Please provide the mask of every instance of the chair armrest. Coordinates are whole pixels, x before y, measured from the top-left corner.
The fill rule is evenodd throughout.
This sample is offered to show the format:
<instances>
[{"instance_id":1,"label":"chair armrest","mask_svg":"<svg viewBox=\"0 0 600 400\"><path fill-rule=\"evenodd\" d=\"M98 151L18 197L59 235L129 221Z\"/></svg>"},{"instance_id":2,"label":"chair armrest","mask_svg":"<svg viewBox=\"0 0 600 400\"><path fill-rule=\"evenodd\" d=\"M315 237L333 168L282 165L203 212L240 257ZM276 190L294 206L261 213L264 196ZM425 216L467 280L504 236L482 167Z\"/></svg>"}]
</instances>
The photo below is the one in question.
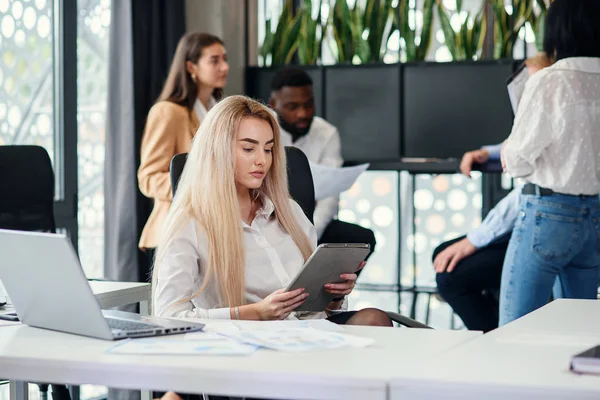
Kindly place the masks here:
<instances>
[{"instance_id":1,"label":"chair armrest","mask_svg":"<svg viewBox=\"0 0 600 400\"><path fill-rule=\"evenodd\" d=\"M385 312L391 320L403 326L411 328L434 329L429 326L410 318L394 312Z\"/></svg>"}]
</instances>

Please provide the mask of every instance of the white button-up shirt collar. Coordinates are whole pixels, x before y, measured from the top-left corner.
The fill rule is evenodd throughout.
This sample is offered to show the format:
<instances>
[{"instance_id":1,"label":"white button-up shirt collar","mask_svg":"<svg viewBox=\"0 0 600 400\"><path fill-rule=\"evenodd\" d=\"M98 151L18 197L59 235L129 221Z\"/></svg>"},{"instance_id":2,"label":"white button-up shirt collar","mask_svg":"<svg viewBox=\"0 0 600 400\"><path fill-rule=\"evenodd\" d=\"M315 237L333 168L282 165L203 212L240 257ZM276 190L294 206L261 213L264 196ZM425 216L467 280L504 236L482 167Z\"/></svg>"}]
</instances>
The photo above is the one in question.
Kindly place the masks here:
<instances>
[{"instance_id":1,"label":"white button-up shirt collar","mask_svg":"<svg viewBox=\"0 0 600 400\"><path fill-rule=\"evenodd\" d=\"M154 292L153 313L158 316L184 318L209 318L230 319L230 309L219 302L216 283L211 281L199 295L187 301L203 283L208 256L206 235L196 221L189 221L166 250L158 269L158 279ZM273 292L288 285L305 264L302 255L289 234L283 230L278 220L273 215L276 211L271 200L263 196L262 201L263 205L250 225L243 223L243 238L245 249L245 297L248 304L259 302ZM293 212L302 229L309 237L312 247L316 248L317 238L315 229L298 204L290 200ZM289 318L306 318L325 317L325 313L292 313Z\"/></svg>"},{"instance_id":2,"label":"white button-up shirt collar","mask_svg":"<svg viewBox=\"0 0 600 400\"><path fill-rule=\"evenodd\" d=\"M209 110L213 108L216 104L216 100L211 96L208 101L208 110L199 99L196 99L196 100L194 104L194 111L200 123L202 122Z\"/></svg>"}]
</instances>

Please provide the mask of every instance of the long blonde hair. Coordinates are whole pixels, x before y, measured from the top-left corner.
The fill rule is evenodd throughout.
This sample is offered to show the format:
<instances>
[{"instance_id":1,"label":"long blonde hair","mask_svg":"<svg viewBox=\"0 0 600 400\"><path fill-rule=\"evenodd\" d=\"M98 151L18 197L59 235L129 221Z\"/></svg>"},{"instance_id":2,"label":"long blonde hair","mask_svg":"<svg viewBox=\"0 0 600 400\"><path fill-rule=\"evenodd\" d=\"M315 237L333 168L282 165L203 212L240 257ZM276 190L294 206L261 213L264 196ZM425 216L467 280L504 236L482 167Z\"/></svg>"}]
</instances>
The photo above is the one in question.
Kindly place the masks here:
<instances>
[{"instance_id":1,"label":"long blonde hair","mask_svg":"<svg viewBox=\"0 0 600 400\"><path fill-rule=\"evenodd\" d=\"M233 307L245 304L245 255L240 210L235 181L235 151L238 131L243 118L256 118L267 122L273 130L274 144L272 154L272 164L259 190L274 203L275 215L282 228L291 236L306 262L313 250L307 235L300 226L293 213L289 199L286 159L277 122L267 107L245 96L229 96L209 111L196 134L167 217L157 250L152 277L154 302L158 273L165 251L184 226L192 219L204 232L207 239L208 259L206 265L202 265L204 279L201 286L187 301L201 293L212 279L216 280L221 306Z\"/></svg>"}]
</instances>

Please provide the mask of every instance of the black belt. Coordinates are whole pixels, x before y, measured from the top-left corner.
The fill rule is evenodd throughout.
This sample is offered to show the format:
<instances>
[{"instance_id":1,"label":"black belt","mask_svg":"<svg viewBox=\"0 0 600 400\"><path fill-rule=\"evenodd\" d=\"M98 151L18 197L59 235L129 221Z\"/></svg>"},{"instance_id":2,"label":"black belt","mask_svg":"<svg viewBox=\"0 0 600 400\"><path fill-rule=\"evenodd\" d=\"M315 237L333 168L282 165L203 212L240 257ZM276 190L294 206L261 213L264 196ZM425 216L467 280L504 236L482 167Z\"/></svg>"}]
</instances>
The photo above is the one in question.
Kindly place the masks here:
<instances>
[{"instance_id":1,"label":"black belt","mask_svg":"<svg viewBox=\"0 0 600 400\"><path fill-rule=\"evenodd\" d=\"M526 183L523 187L521 193L525 195L535 195L539 193L540 196L549 196L558 194L563 195L569 196L590 197L595 197L599 195L572 195L559 193L547 188L544 188L532 183Z\"/></svg>"}]
</instances>

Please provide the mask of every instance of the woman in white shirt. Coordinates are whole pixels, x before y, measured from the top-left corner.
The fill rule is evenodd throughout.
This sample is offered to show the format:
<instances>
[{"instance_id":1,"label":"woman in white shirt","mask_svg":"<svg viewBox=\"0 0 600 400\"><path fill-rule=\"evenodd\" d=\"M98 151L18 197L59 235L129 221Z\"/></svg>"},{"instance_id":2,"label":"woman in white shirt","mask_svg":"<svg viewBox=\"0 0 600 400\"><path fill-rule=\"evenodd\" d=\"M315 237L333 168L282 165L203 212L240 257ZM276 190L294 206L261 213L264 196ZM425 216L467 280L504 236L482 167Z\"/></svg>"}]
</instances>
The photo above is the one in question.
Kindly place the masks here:
<instances>
[{"instance_id":1,"label":"woman in white shirt","mask_svg":"<svg viewBox=\"0 0 600 400\"><path fill-rule=\"evenodd\" d=\"M372 309L335 314L346 307L344 299L355 286L356 274L341 275L345 282L325 285L326 290L336 295L327 313L293 313L309 294L300 289L288 293L282 290L301 268L316 246L316 231L300 207L290 198L288 190L285 155L277 122L269 110L259 103L243 96L232 96L222 101L209 111L194 140L160 239L153 274L153 311L154 315L170 317L260 320L294 318L328 318L339 323L391 326L390 320L383 311Z\"/></svg>"},{"instance_id":2,"label":"woman in white shirt","mask_svg":"<svg viewBox=\"0 0 600 400\"><path fill-rule=\"evenodd\" d=\"M600 261L600 123L600 16L600 0L555 0L549 8L546 23L544 51L555 60L554 64L529 78L516 117L512 133L505 143L502 153L504 169L513 177L522 177L528 182L523 189L520 204L520 211L509 245L503 268L500 301L500 325L505 324L544 305L550 296L554 280L559 275L565 298L596 299Z\"/></svg>"}]
</instances>

